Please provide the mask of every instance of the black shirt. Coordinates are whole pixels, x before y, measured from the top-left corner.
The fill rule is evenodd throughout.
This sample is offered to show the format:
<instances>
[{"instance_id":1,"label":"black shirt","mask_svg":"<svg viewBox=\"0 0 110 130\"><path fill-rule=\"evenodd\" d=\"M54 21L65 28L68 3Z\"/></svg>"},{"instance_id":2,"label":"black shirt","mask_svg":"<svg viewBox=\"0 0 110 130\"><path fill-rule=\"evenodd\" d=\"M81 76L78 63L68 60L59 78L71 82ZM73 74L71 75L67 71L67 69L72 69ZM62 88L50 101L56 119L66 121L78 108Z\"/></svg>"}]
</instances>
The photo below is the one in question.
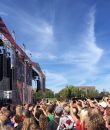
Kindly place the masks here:
<instances>
[{"instance_id":1,"label":"black shirt","mask_svg":"<svg viewBox=\"0 0 110 130\"><path fill-rule=\"evenodd\" d=\"M47 130L57 130L57 126L58 128L60 118L54 118L53 120L48 123Z\"/></svg>"},{"instance_id":2,"label":"black shirt","mask_svg":"<svg viewBox=\"0 0 110 130\"><path fill-rule=\"evenodd\" d=\"M15 127L14 130L21 130L23 125L22 121L21 123L17 124L19 125Z\"/></svg>"}]
</instances>

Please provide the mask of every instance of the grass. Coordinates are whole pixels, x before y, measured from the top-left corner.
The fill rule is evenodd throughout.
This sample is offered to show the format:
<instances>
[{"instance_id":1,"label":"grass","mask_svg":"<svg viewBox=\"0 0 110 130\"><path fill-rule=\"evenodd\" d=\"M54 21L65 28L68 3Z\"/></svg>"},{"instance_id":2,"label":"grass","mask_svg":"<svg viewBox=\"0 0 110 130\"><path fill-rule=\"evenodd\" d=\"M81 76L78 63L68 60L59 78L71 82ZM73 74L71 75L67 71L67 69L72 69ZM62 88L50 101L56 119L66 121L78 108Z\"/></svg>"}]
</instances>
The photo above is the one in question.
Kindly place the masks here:
<instances>
[{"instance_id":1,"label":"grass","mask_svg":"<svg viewBox=\"0 0 110 130\"><path fill-rule=\"evenodd\" d=\"M54 98L47 98L49 102L52 101L56 101L58 99Z\"/></svg>"}]
</instances>

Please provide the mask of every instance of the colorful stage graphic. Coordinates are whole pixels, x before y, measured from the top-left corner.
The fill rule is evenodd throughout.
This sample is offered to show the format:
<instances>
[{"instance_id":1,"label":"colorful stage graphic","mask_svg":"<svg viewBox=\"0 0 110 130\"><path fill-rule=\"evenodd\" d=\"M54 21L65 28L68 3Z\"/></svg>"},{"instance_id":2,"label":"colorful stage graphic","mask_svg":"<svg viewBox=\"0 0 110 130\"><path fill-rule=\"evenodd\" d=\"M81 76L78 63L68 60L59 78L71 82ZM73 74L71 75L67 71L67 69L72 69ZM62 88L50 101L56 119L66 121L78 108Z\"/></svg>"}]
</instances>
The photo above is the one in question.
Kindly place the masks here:
<instances>
[{"instance_id":1,"label":"colorful stage graphic","mask_svg":"<svg viewBox=\"0 0 110 130\"><path fill-rule=\"evenodd\" d=\"M1 32L0 39L0 96L1 94L0 99L4 99L4 91L5 93L5 97L12 97L12 103L16 104L20 104L31 103L32 91L32 80L38 80L40 86L36 87L37 90L41 90L43 94L44 90L45 92L45 76L41 69L39 64L32 61L28 56L24 50L16 43L15 39L14 39L1 18L0 19L0 34ZM6 96L6 94L10 94L9 93L13 95L11 96Z\"/></svg>"}]
</instances>

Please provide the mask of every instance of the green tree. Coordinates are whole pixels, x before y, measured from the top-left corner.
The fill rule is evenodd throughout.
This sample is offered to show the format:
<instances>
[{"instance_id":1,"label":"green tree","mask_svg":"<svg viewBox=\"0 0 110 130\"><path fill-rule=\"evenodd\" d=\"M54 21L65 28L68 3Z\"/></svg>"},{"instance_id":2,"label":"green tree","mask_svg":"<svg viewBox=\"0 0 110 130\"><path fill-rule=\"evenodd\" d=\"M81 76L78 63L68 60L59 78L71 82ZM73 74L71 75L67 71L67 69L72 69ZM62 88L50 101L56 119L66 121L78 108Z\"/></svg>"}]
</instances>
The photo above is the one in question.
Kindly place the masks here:
<instances>
[{"instance_id":1,"label":"green tree","mask_svg":"<svg viewBox=\"0 0 110 130\"><path fill-rule=\"evenodd\" d=\"M33 93L33 97L34 96L36 100L38 100L42 99L42 95L41 91L36 92L35 90Z\"/></svg>"},{"instance_id":2,"label":"green tree","mask_svg":"<svg viewBox=\"0 0 110 130\"><path fill-rule=\"evenodd\" d=\"M89 97L89 98L93 97L97 97L99 94L97 90L92 90L88 89L86 90L80 89L71 85L67 85L69 86L64 86L66 87L61 90L60 90L59 94L58 92L60 98L65 99L69 99L73 97Z\"/></svg>"},{"instance_id":3,"label":"green tree","mask_svg":"<svg viewBox=\"0 0 110 130\"><path fill-rule=\"evenodd\" d=\"M54 93L51 89L47 89L46 87L45 94L45 98L54 98Z\"/></svg>"},{"instance_id":4,"label":"green tree","mask_svg":"<svg viewBox=\"0 0 110 130\"><path fill-rule=\"evenodd\" d=\"M46 87L45 92L45 98L54 98L54 93L51 89L47 89ZM42 91L35 92L37 91L33 90L33 95L37 101L38 100L39 100L43 98Z\"/></svg>"},{"instance_id":5,"label":"green tree","mask_svg":"<svg viewBox=\"0 0 110 130\"><path fill-rule=\"evenodd\" d=\"M55 93L55 95L54 95L57 100L60 100L60 94L59 93Z\"/></svg>"},{"instance_id":6,"label":"green tree","mask_svg":"<svg viewBox=\"0 0 110 130\"><path fill-rule=\"evenodd\" d=\"M106 91L103 89L103 91L98 94L102 97L107 96L110 94L110 93Z\"/></svg>"},{"instance_id":7,"label":"green tree","mask_svg":"<svg viewBox=\"0 0 110 130\"><path fill-rule=\"evenodd\" d=\"M69 86L65 86L65 88L64 88L59 92L60 98L65 99L72 99L70 98L76 95L76 88L74 86L70 85Z\"/></svg>"}]
</instances>

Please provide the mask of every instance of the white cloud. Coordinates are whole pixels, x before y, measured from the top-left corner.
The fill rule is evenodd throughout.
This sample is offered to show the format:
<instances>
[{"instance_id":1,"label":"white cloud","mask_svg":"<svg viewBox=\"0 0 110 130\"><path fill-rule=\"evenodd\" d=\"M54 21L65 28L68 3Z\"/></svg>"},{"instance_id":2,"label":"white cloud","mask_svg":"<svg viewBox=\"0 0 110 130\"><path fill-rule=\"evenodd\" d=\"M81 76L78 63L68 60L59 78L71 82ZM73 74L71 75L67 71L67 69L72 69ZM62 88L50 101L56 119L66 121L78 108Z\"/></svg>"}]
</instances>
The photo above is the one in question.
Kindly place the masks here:
<instances>
[{"instance_id":1,"label":"white cloud","mask_svg":"<svg viewBox=\"0 0 110 130\"><path fill-rule=\"evenodd\" d=\"M86 58L88 62L87 62L84 64L87 68L87 65L90 69L94 68L94 66L98 63L101 58L103 54L103 49L102 49L97 46L95 34L95 9L96 8L92 7L90 13L89 13L87 23L86 22L87 27L84 34L83 35L82 39L84 43L84 58Z\"/></svg>"},{"instance_id":2,"label":"white cloud","mask_svg":"<svg viewBox=\"0 0 110 130\"><path fill-rule=\"evenodd\" d=\"M0 10L0 15L3 16L8 16L8 13L2 10Z\"/></svg>"},{"instance_id":3,"label":"white cloud","mask_svg":"<svg viewBox=\"0 0 110 130\"><path fill-rule=\"evenodd\" d=\"M98 71L97 66L103 55L104 51L103 49L98 47L95 34L95 7L92 7L87 15L87 17L85 19L84 28L83 33L80 33L79 38L79 43L77 44L76 45L71 43L71 48L64 53L61 54L56 58L59 59L58 63L66 64L69 65L73 65L73 67L76 71L75 74L77 78L77 75L81 75L79 76L83 78L81 79L86 82L86 81L88 78L89 75L90 77L90 78L96 75ZM70 70L70 73L71 73L72 70ZM69 71L68 69L67 71ZM72 74L68 74L70 75ZM81 72L83 73L80 73Z\"/></svg>"},{"instance_id":4,"label":"white cloud","mask_svg":"<svg viewBox=\"0 0 110 130\"><path fill-rule=\"evenodd\" d=\"M42 60L47 60L48 64L48 60L53 61L50 63L63 64L71 65L74 67L72 68L65 68L64 72L65 74L59 72L45 71L46 73L46 86L49 87L56 92L60 90L62 86L63 87L71 80L72 83L73 81L73 85L88 85L88 81L93 80L96 78L98 69L97 71L97 65L101 59L103 55L104 50L98 47L95 34L95 7L94 7L92 8L91 8L89 13L85 20L83 34L81 33L79 37L79 43L75 45L75 44L70 43L71 48L70 49L66 51L62 50L63 46L62 48L59 40L59 42L60 50L57 51L56 48L57 44L55 40L54 28L52 24L51 24L45 20L34 16L34 17L27 14L26 13L19 10L15 12L12 7L11 9L10 7L10 12L12 12L15 14L16 18L20 19L19 24L21 23L20 27L18 26L21 32L20 33L26 36L25 39L31 38L29 40L29 42L27 39L27 43L29 43L30 52L28 49L27 52L28 54L32 53L32 59L37 60L37 59ZM104 83L109 83L108 78L104 78ZM104 86L103 82L96 84L96 85L100 84L100 85ZM5 12L0 12L3 14L1 15L6 15ZM55 53L56 51L59 53ZM58 66L61 67L63 66Z\"/></svg>"},{"instance_id":5,"label":"white cloud","mask_svg":"<svg viewBox=\"0 0 110 130\"><path fill-rule=\"evenodd\" d=\"M49 87L56 92L57 92L62 89L60 88L65 86L64 85L68 83L67 79L64 74L60 73L53 72L49 72L47 69L45 72L47 84L48 89ZM59 87L60 86L62 87Z\"/></svg>"},{"instance_id":6,"label":"white cloud","mask_svg":"<svg viewBox=\"0 0 110 130\"><path fill-rule=\"evenodd\" d=\"M89 86L90 85L94 84L91 82L94 81L97 76L98 71L97 66L103 55L104 51L104 50L98 47L95 34L95 8L93 7L88 14L85 20L84 26L85 26L83 33L84 34L80 34L79 39L79 43L81 43L76 46L73 45L71 48L71 50L66 51L66 52L59 55L60 56L55 56L58 57L54 59L58 64L60 63L64 64L71 65L74 67L72 68L67 68L67 71L65 68L65 77L61 75L58 76L57 74L48 74L47 77L51 77L52 78L47 78L47 84L52 84L53 88L51 88L55 91L58 90L58 86L60 86L66 84L70 81L73 82L73 85L88 85L89 81L90 82ZM61 80L61 82L58 81Z\"/></svg>"},{"instance_id":7,"label":"white cloud","mask_svg":"<svg viewBox=\"0 0 110 130\"><path fill-rule=\"evenodd\" d=\"M39 48L37 49L44 50L48 50L50 47L50 49L54 47L55 43L54 45L54 33L53 26L44 20L35 18L34 19L30 17L32 16L26 16L25 14L25 18L22 19L22 21L24 25L21 29L21 30L23 34L27 34L30 38L31 36L32 42L31 40L33 47L34 45L36 49Z\"/></svg>"},{"instance_id":8,"label":"white cloud","mask_svg":"<svg viewBox=\"0 0 110 130\"><path fill-rule=\"evenodd\" d=\"M73 46L70 51L69 49L67 52L60 56L59 57L60 60L58 61L64 64L68 64L73 65L73 69L69 70L70 69L65 70L65 74L68 81L70 80L72 81L74 85L88 85L88 83L94 81L94 80L97 76L99 69L98 71L97 66L103 55L104 51L104 50L98 47L97 45L95 33L95 8L93 7L88 14L85 22L85 27L83 33L79 38L80 44L77 45L79 46Z\"/></svg>"},{"instance_id":9,"label":"white cloud","mask_svg":"<svg viewBox=\"0 0 110 130\"><path fill-rule=\"evenodd\" d=\"M91 72L92 71L94 71L97 64L100 60L103 54L103 52L104 50L98 47L96 42L95 29L95 8L93 7L88 14L86 19L85 20L85 24L83 34L82 33L80 37L79 35L79 43L76 47L74 46L70 49L72 50L68 50L67 53L66 53L60 58L64 58L63 62L65 63L72 64L76 65L76 66L85 70L87 70Z\"/></svg>"},{"instance_id":10,"label":"white cloud","mask_svg":"<svg viewBox=\"0 0 110 130\"><path fill-rule=\"evenodd\" d=\"M34 51L26 50L26 54L29 56L32 56L30 57L34 60L46 60L49 61L47 60L53 61L57 59L57 56L49 52L44 52L36 51L38 52ZM32 55L30 55L30 54L31 54Z\"/></svg>"}]
</instances>

